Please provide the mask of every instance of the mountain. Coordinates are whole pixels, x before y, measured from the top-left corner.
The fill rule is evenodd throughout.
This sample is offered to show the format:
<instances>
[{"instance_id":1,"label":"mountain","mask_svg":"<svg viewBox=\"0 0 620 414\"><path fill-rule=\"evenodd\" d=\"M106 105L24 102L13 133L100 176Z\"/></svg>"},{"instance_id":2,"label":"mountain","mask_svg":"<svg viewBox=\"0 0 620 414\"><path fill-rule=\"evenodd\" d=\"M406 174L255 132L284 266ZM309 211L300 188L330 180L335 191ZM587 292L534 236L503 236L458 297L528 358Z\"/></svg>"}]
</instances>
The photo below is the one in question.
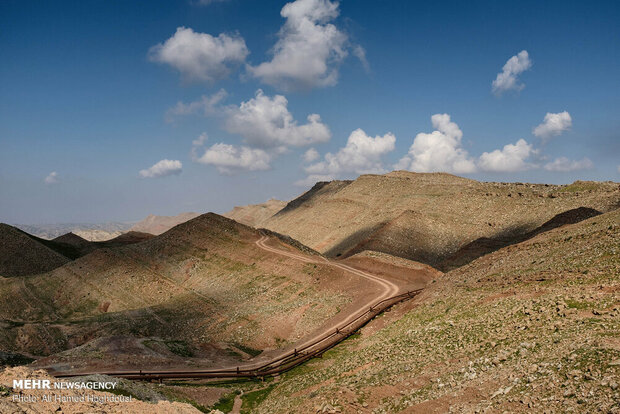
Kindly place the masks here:
<instances>
[{"instance_id":1,"label":"mountain","mask_svg":"<svg viewBox=\"0 0 620 414\"><path fill-rule=\"evenodd\" d=\"M48 240L32 235L12 226L0 223L0 276L22 276L38 274L53 270L71 261L86 255L98 249L123 246L138 243L154 237L150 234L130 231L107 241L97 242L88 241L73 233L68 233L57 237L52 240Z\"/></svg>"},{"instance_id":2,"label":"mountain","mask_svg":"<svg viewBox=\"0 0 620 414\"><path fill-rule=\"evenodd\" d=\"M155 235L160 235L173 227L199 216L199 213L189 212L183 213L176 216L165 216L149 215L143 220L133 225L129 230L138 232L147 233Z\"/></svg>"},{"instance_id":3,"label":"mountain","mask_svg":"<svg viewBox=\"0 0 620 414\"><path fill-rule=\"evenodd\" d=\"M290 203L263 224L267 228L289 236L330 257L346 257L364 250L374 250L426 263L443 270L448 270L456 264L452 257L470 243L482 240L500 240L499 246L516 242L559 214L582 207L605 213L620 206L620 185L612 182L576 182L570 185L480 182L443 173L416 173L397 171L382 175L363 175L353 181L337 181L317 183L312 189ZM471 260L478 256L469 254L467 260ZM492 242L483 251L488 253Z\"/></svg>"},{"instance_id":4,"label":"mountain","mask_svg":"<svg viewBox=\"0 0 620 414\"><path fill-rule=\"evenodd\" d=\"M244 206L236 206L230 211L224 214L223 215L243 224L258 228L261 227L264 222L287 205L286 202L274 199L271 199L266 202L261 204L248 205Z\"/></svg>"},{"instance_id":5,"label":"mountain","mask_svg":"<svg viewBox=\"0 0 620 414\"><path fill-rule=\"evenodd\" d=\"M395 306L390 313L369 323L360 333L317 359L290 371L261 395L261 402L253 407L253 413L330 412L396 412L409 413L472 412L614 412L619 404L618 387L620 373L620 209L602 214L584 210L561 216L525 240L499 248L445 274L427 287L424 293L412 301ZM554 187L552 194L563 197L559 191L576 187ZM592 188L593 193L583 194L586 201L600 189ZM570 215L591 216L578 222ZM465 214L458 219L467 222L470 216ZM565 208L569 203L559 206L552 204L550 208Z\"/></svg>"},{"instance_id":6,"label":"mountain","mask_svg":"<svg viewBox=\"0 0 620 414\"><path fill-rule=\"evenodd\" d=\"M24 278L16 277L3 280L0 289L0 349L38 357L37 365L62 371L69 368L126 366L205 365L232 363L250 355L279 348L307 335L343 310L354 305L355 298L371 294L375 286L360 285L358 279L338 268L320 263L312 264L265 250L255 244L265 233L210 212L181 224L160 235L135 244L99 248L50 272ZM286 238L271 235L270 246L312 258L311 250L302 251ZM71 235L64 240L78 240Z\"/></svg>"},{"instance_id":7,"label":"mountain","mask_svg":"<svg viewBox=\"0 0 620 414\"><path fill-rule=\"evenodd\" d=\"M115 222L95 224L91 223L69 223L51 224L29 225L16 224L15 227L37 237L49 240L53 239L68 233L73 233L83 238L88 241L103 241L111 239L118 236L130 228L132 224Z\"/></svg>"},{"instance_id":8,"label":"mountain","mask_svg":"<svg viewBox=\"0 0 620 414\"><path fill-rule=\"evenodd\" d=\"M70 261L69 258L50 248L35 238L31 237L26 233L12 226L0 222L0 276L9 277L28 275L42 273L57 268Z\"/></svg>"}]
</instances>

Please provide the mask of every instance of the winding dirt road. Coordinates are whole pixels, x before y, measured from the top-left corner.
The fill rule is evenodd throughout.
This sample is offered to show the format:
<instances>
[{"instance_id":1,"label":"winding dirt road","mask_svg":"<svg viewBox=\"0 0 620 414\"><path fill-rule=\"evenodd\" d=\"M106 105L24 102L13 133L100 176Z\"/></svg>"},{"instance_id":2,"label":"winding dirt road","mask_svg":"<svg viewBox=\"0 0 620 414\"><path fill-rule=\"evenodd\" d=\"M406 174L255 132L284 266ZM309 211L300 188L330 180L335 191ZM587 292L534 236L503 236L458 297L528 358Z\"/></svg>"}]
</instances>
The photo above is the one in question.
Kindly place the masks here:
<instances>
[{"instance_id":1,"label":"winding dirt road","mask_svg":"<svg viewBox=\"0 0 620 414\"><path fill-rule=\"evenodd\" d=\"M262 249L267 251L285 256L308 263L321 263L336 267L351 273L375 283L383 288L381 295L376 297L360 306L358 310L354 311L346 318L331 326L322 328L316 335L296 345L299 348L316 341L319 338L325 336L326 333L331 332L353 320L365 312L374 304L384 299L397 295L401 289L399 286L392 282L341 263L334 262L329 260L324 257L320 257L320 260L316 260L310 257L289 252L266 245L266 242L270 237L264 236L256 242L256 245Z\"/></svg>"},{"instance_id":2,"label":"winding dirt road","mask_svg":"<svg viewBox=\"0 0 620 414\"><path fill-rule=\"evenodd\" d=\"M53 374L57 377L66 377L96 374L102 374L133 379L192 378L219 378L239 376L252 376L273 375L284 371L322 353L333 346L352 333L381 311L394 304L418 294L422 290L407 291L407 286L400 286L393 282L342 263L331 261L321 256L314 257L295 253L267 245L271 237L264 235L254 243L260 248L268 252L289 257L307 263L325 264L339 268L377 285L381 290L379 295L362 304L347 315L339 315L338 320L320 329L309 338L295 344L294 350L283 349L278 356L272 356L271 360L259 359L242 365L205 370L129 371L83 372L76 373L66 372Z\"/></svg>"}]
</instances>

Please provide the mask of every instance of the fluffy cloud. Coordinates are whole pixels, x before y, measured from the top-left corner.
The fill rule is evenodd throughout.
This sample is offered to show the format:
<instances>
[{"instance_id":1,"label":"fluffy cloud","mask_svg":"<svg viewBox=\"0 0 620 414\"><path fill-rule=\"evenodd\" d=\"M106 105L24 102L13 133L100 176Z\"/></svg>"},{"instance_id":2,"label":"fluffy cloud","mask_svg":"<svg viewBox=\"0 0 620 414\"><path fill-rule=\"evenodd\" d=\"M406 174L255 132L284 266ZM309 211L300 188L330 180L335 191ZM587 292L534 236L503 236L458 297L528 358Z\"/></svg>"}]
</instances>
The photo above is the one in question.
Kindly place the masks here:
<instances>
[{"instance_id":1,"label":"fluffy cloud","mask_svg":"<svg viewBox=\"0 0 620 414\"><path fill-rule=\"evenodd\" d=\"M572 125L572 119L570 115L567 111L559 113L547 113L545 116L544 121L533 129L532 133L536 136L544 140L547 140L553 136L557 136L569 129Z\"/></svg>"},{"instance_id":2,"label":"fluffy cloud","mask_svg":"<svg viewBox=\"0 0 620 414\"><path fill-rule=\"evenodd\" d=\"M249 52L243 39L238 35L230 35L223 33L216 37L203 33L194 32L191 28L179 27L174 35L163 43L152 47L149 52L149 58L153 61L168 64L180 72L183 78L188 81L202 81L211 82L227 77L233 68L244 62Z\"/></svg>"},{"instance_id":3,"label":"fluffy cloud","mask_svg":"<svg viewBox=\"0 0 620 414\"><path fill-rule=\"evenodd\" d=\"M583 158L582 160L570 160L565 157L560 157L551 162L546 164L544 167L545 170L550 171L566 172L575 171L593 168L593 164L591 160L587 158Z\"/></svg>"},{"instance_id":4,"label":"fluffy cloud","mask_svg":"<svg viewBox=\"0 0 620 414\"><path fill-rule=\"evenodd\" d=\"M258 78L263 82L284 90L305 89L335 85L337 81L339 64L348 54L349 43L347 35L339 30L335 25L328 23L339 15L338 3L327 0L299 0L286 4L281 11L281 16L287 20L278 34L279 39L273 48L273 57L271 61L264 62L254 67L248 65L247 70L253 76ZM363 49L356 51L358 57Z\"/></svg>"},{"instance_id":5,"label":"fluffy cloud","mask_svg":"<svg viewBox=\"0 0 620 414\"><path fill-rule=\"evenodd\" d=\"M407 155L400 160L394 167L398 169L405 169L418 172L438 172L471 173L476 170L475 164L470 158L466 150L461 147L462 132L456 123L451 122L449 114L436 114L431 117L432 125L436 130L430 133L420 133L416 135Z\"/></svg>"},{"instance_id":6,"label":"fluffy cloud","mask_svg":"<svg viewBox=\"0 0 620 414\"><path fill-rule=\"evenodd\" d=\"M368 173L380 173L385 172L382 164L381 157L394 149L396 139L393 134L388 133L383 136L370 137L361 129L356 129L349 136L345 147L341 148L336 154L327 153L323 161L313 164L305 168L306 172L312 175L324 177L335 176L342 173L355 173L359 174Z\"/></svg>"},{"instance_id":7,"label":"fluffy cloud","mask_svg":"<svg viewBox=\"0 0 620 414\"><path fill-rule=\"evenodd\" d=\"M523 50L516 55L511 57L505 64L503 67L502 72L498 73L497 77L492 83L492 89L495 94L500 95L504 92L510 90L515 90L520 91L526 86L518 81L518 75L531 68L532 64L527 51Z\"/></svg>"},{"instance_id":8,"label":"fluffy cloud","mask_svg":"<svg viewBox=\"0 0 620 414\"><path fill-rule=\"evenodd\" d=\"M522 139L515 144L508 144L504 146L502 150L497 149L491 152L485 152L479 157L478 165L482 170L494 172L514 172L524 170L531 166L525 161L535 152L532 146Z\"/></svg>"},{"instance_id":9,"label":"fluffy cloud","mask_svg":"<svg viewBox=\"0 0 620 414\"><path fill-rule=\"evenodd\" d=\"M217 143L206 149L203 155L196 159L196 161L207 165L212 165L216 167L221 174L231 174L242 171L258 171L270 169L271 155L262 149L256 149L245 146L235 146L223 143Z\"/></svg>"},{"instance_id":10,"label":"fluffy cloud","mask_svg":"<svg viewBox=\"0 0 620 414\"><path fill-rule=\"evenodd\" d=\"M223 88L216 93L210 96L204 95L198 100L189 103L185 103L180 101L173 107L167 110L165 117L166 122L173 122L177 117L196 114L198 113L207 116L215 114L219 109L218 105L220 104L222 100L226 98L228 94Z\"/></svg>"},{"instance_id":11,"label":"fluffy cloud","mask_svg":"<svg viewBox=\"0 0 620 414\"><path fill-rule=\"evenodd\" d=\"M239 107L228 107L225 111L226 117L224 126L227 132L241 135L249 145L263 148L297 146L302 146L329 141L331 133L328 127L322 123L319 114L308 115L306 124L299 125L287 108L288 102L284 96L276 95L272 98L265 95L262 90L258 90L255 97L246 102L242 102Z\"/></svg>"},{"instance_id":12,"label":"fluffy cloud","mask_svg":"<svg viewBox=\"0 0 620 414\"><path fill-rule=\"evenodd\" d=\"M52 172L44 178L44 183L47 184L54 184L58 182L58 173L55 171Z\"/></svg>"},{"instance_id":13,"label":"fluffy cloud","mask_svg":"<svg viewBox=\"0 0 620 414\"><path fill-rule=\"evenodd\" d=\"M303 155L303 160L307 163L313 162L313 161L317 160L320 156L318 152L313 148L309 148Z\"/></svg>"},{"instance_id":14,"label":"fluffy cloud","mask_svg":"<svg viewBox=\"0 0 620 414\"><path fill-rule=\"evenodd\" d=\"M155 178L178 174L180 174L182 170L182 163L177 160L171 160L165 159L158 162L149 168L148 169L144 169L139 172L139 175L144 178Z\"/></svg>"}]
</instances>

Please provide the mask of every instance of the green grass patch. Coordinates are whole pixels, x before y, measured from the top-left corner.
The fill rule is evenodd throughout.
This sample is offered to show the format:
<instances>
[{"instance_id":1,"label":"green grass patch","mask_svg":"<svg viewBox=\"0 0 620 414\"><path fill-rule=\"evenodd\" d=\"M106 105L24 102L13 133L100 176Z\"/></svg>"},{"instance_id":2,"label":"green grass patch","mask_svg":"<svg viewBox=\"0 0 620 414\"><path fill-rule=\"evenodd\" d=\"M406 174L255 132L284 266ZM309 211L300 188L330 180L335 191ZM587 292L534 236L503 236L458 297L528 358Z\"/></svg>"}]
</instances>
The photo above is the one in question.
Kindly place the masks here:
<instances>
[{"instance_id":1,"label":"green grass patch","mask_svg":"<svg viewBox=\"0 0 620 414\"><path fill-rule=\"evenodd\" d=\"M210 408L213 410L219 410L225 413L229 413L233 409L235 397L238 393L234 392L221 396L217 403L216 403Z\"/></svg>"},{"instance_id":2,"label":"green grass patch","mask_svg":"<svg viewBox=\"0 0 620 414\"><path fill-rule=\"evenodd\" d=\"M273 389L275 385L273 384L263 389L247 393L241 396L243 402L240 410L242 414L249 414L253 413L256 408L262 403Z\"/></svg>"}]
</instances>

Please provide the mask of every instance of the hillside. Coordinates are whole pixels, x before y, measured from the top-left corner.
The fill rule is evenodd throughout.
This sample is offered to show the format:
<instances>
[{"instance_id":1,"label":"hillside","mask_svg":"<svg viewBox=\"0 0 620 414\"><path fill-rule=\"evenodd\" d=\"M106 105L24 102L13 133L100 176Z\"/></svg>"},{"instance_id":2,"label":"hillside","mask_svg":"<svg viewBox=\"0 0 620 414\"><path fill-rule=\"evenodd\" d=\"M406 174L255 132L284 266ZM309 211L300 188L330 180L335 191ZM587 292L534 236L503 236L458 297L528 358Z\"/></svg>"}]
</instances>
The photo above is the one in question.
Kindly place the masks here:
<instances>
[{"instance_id":1,"label":"hillside","mask_svg":"<svg viewBox=\"0 0 620 414\"><path fill-rule=\"evenodd\" d=\"M199 216L199 213L190 212L186 212L175 216L166 216L150 215L141 221L133 225L129 230L137 232L147 233L155 235L159 235L167 231L177 225L185 222Z\"/></svg>"},{"instance_id":2,"label":"hillside","mask_svg":"<svg viewBox=\"0 0 620 414\"><path fill-rule=\"evenodd\" d=\"M227 213L223 214L225 216L243 224L258 228L262 226L264 222L279 211L286 206L286 202L274 199L271 199L266 202L260 204L241 206L237 206Z\"/></svg>"},{"instance_id":3,"label":"hillside","mask_svg":"<svg viewBox=\"0 0 620 414\"><path fill-rule=\"evenodd\" d=\"M514 183L486 183L442 173L416 173L397 171L383 175L364 175L353 181L337 181L316 184L311 190L291 202L279 212L264 223L264 227L289 236L330 257L346 257L365 250L375 250L426 263L443 270L448 270L454 266L463 264L507 244L516 243L559 214L582 207L605 213L620 206L620 185L612 182L576 182L570 185L557 185ZM459 250L472 243L485 246L480 249L469 249L468 255L460 255L460 261L453 260ZM573 215L574 220L582 219L580 215Z\"/></svg>"},{"instance_id":4,"label":"hillside","mask_svg":"<svg viewBox=\"0 0 620 414\"><path fill-rule=\"evenodd\" d=\"M553 228L479 258L438 278L413 302L398 305L391 313L372 322L357 336L317 359L284 375L279 382L260 392L262 402L251 412L262 413L320 412L366 413L395 412L411 413L482 412L616 412L620 404L620 257L620 209L576 223Z\"/></svg>"},{"instance_id":5,"label":"hillside","mask_svg":"<svg viewBox=\"0 0 620 414\"><path fill-rule=\"evenodd\" d=\"M46 246L46 245L16 228L2 223L0 223L0 276L6 277L10 277L34 274L45 272L56 268L70 261L70 259Z\"/></svg>"},{"instance_id":6,"label":"hillside","mask_svg":"<svg viewBox=\"0 0 620 414\"><path fill-rule=\"evenodd\" d=\"M39 357L49 355L36 364L60 370L84 366L141 366L148 363L150 368L172 364L208 365L231 363L266 350L279 348L308 334L350 304L353 297L364 297L373 292L373 286L358 286L358 279L342 270L321 264L310 264L261 249L254 243L263 236L259 231L215 214L205 214L175 227L159 236L133 245L100 248L89 254L47 273L25 278L17 277L0 281L0 349ZM270 244L302 254L300 250L272 236Z\"/></svg>"}]
</instances>

